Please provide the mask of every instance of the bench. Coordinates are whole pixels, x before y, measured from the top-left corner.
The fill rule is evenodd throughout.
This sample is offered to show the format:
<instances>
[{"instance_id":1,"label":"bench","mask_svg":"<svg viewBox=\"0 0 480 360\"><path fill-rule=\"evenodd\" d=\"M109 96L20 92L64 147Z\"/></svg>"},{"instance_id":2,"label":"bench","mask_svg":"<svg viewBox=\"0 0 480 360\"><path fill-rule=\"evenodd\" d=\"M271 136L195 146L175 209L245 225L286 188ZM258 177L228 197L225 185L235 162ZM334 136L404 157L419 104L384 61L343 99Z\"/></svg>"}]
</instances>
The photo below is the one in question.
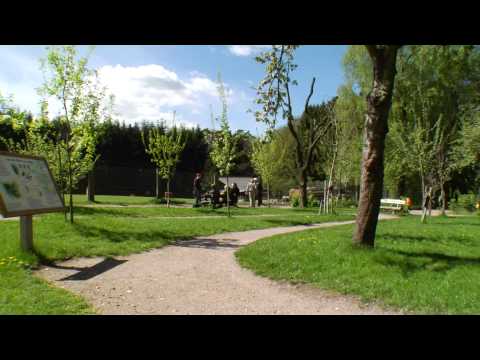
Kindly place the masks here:
<instances>
[{"instance_id":1,"label":"bench","mask_svg":"<svg viewBox=\"0 0 480 360\"><path fill-rule=\"evenodd\" d=\"M403 210L406 204L406 200L394 199L381 199L381 202L380 209L387 210L391 210L393 214L396 211L401 211Z\"/></svg>"}]
</instances>

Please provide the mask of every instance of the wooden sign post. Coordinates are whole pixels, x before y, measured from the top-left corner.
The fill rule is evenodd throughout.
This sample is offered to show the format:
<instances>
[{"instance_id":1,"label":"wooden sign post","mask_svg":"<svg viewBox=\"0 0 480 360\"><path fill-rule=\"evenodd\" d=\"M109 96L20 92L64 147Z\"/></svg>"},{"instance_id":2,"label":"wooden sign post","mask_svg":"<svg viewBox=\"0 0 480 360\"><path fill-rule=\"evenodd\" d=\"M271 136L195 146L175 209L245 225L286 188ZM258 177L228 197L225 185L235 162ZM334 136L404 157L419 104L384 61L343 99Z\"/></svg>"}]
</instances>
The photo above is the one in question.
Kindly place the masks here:
<instances>
[{"instance_id":1,"label":"wooden sign post","mask_svg":"<svg viewBox=\"0 0 480 360\"><path fill-rule=\"evenodd\" d=\"M33 234L32 219L32 215L26 215L20 217L20 238L22 249L26 251L33 251Z\"/></svg>"},{"instance_id":2,"label":"wooden sign post","mask_svg":"<svg viewBox=\"0 0 480 360\"><path fill-rule=\"evenodd\" d=\"M64 201L57 188L55 182L45 159L40 157L23 155L4 152L0 152L0 213L5 217L20 217L20 240L22 249L26 251L33 251L33 237L32 216L35 214L64 211L65 209Z\"/></svg>"}]
</instances>

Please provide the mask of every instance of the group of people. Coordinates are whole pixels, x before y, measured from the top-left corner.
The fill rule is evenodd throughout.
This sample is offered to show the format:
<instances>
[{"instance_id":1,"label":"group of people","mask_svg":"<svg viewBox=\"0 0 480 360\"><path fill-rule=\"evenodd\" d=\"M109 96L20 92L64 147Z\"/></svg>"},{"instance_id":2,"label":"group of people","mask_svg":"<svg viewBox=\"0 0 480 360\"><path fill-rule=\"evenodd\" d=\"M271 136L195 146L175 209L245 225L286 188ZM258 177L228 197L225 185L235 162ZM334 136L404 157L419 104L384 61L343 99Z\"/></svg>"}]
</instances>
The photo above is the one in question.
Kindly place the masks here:
<instances>
[{"instance_id":1,"label":"group of people","mask_svg":"<svg viewBox=\"0 0 480 360\"><path fill-rule=\"evenodd\" d=\"M228 191L228 198L231 206L237 206L240 195L240 190L237 184L233 182L228 190L226 185L221 193L216 183L212 185L212 189L210 195L212 206L220 205L227 202L227 189ZM262 206L262 196L263 188L261 183L257 177L253 177L247 185L246 189L246 193L249 197L250 207L255 207L255 203L258 202L258 206ZM201 185L202 177L201 173L197 173L194 179L193 186L193 191L195 199L194 207L201 207L202 191Z\"/></svg>"}]
</instances>

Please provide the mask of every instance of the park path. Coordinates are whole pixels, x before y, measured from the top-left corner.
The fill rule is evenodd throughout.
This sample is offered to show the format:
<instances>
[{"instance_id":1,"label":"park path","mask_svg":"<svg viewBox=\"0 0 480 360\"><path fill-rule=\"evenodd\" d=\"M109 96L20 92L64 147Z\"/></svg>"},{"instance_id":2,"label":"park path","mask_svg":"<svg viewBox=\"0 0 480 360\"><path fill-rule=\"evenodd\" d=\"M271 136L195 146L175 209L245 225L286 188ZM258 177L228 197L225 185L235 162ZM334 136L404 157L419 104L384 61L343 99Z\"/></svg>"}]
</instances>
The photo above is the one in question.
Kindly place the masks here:
<instances>
[{"instance_id":1,"label":"park path","mask_svg":"<svg viewBox=\"0 0 480 360\"><path fill-rule=\"evenodd\" d=\"M97 258L77 258L57 264L53 267L42 267L36 274L60 287L67 289L84 297L99 313L106 314L399 314L372 304L362 304L356 297L342 295L305 285L296 285L285 282L278 282L257 276L252 272L239 266L234 255L236 249L264 237L315 228L323 228L353 223L353 221L343 221L304 226L282 227L231 233L202 237L187 241L178 241L176 244L147 252L113 259ZM391 219L396 217L389 215L381 215L381 219Z\"/></svg>"}]
</instances>

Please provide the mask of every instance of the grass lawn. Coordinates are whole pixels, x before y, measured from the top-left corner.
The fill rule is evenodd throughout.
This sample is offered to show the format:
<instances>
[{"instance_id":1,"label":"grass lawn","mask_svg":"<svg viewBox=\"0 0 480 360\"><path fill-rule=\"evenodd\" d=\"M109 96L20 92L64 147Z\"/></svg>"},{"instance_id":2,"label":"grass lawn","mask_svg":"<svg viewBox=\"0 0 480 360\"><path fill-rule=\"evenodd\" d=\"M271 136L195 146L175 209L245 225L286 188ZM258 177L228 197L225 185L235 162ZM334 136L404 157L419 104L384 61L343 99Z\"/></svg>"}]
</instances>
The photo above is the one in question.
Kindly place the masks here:
<instances>
[{"instance_id":1,"label":"grass lawn","mask_svg":"<svg viewBox=\"0 0 480 360\"><path fill-rule=\"evenodd\" d=\"M429 219L428 224L421 224L419 217L409 216L399 220L381 221L378 226L375 250L355 249L351 243L353 227L349 225L328 229L318 229L278 236L260 240L235 252L239 263L261 275L276 279L284 279L296 282L310 283L322 288L337 290L341 293L358 295L366 302L377 300L395 308L401 308L418 313L463 314L480 314L480 216L454 218L438 217Z\"/></svg>"},{"instance_id":2,"label":"grass lawn","mask_svg":"<svg viewBox=\"0 0 480 360\"><path fill-rule=\"evenodd\" d=\"M82 256L105 256L126 255L164 246L175 240L224 232L342 220L352 220L354 215L346 213L335 216L317 215L315 209L296 210L292 209L250 209L242 208L233 210L234 218L226 218L226 209L165 208L160 206L152 208L77 208L75 225L64 222L63 214L50 214L34 216L34 239L37 255L26 255L21 252L19 246L19 221L0 221L0 314L80 314L92 312L91 308L81 299L61 289L51 287L47 283L32 276L30 268L37 266L41 261L46 262ZM220 222L218 218L207 218L208 214L225 217ZM186 216L200 216L204 218L190 219ZM263 214L271 216L254 216Z\"/></svg>"},{"instance_id":3,"label":"grass lawn","mask_svg":"<svg viewBox=\"0 0 480 360\"><path fill-rule=\"evenodd\" d=\"M103 195L95 195L95 203L88 203L86 195L74 195L74 205L117 205L127 206L130 205L151 205L160 204L160 201L154 197L136 196L125 196ZM195 199L187 198L171 198L170 202L173 205L192 205ZM68 200L66 197L66 203Z\"/></svg>"}]
</instances>

